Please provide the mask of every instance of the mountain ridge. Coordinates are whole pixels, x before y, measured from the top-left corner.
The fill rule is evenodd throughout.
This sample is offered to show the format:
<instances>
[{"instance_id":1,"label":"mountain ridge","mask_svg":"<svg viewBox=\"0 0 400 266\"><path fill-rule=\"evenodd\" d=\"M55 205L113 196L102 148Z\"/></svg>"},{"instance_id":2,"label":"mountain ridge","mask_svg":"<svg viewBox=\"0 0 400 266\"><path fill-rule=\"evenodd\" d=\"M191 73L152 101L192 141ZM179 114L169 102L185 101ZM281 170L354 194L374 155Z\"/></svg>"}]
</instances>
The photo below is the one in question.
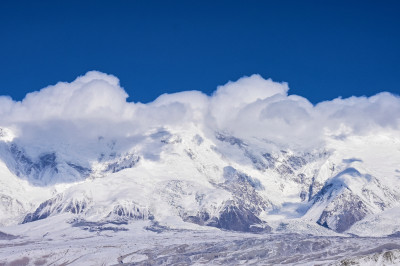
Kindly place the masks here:
<instances>
[{"instance_id":1,"label":"mountain ridge","mask_svg":"<svg viewBox=\"0 0 400 266\"><path fill-rule=\"evenodd\" d=\"M183 221L204 226L212 226L228 230L270 232L275 230L268 224L271 216L273 221L280 216L283 224L291 219L305 219L338 233L346 233L355 224L372 215L376 215L399 204L400 193L397 186L390 188L385 180L377 178L372 173L364 172L364 162L361 155L332 159L340 150L327 147L318 150L299 152L289 149L269 148L274 144L253 139L246 140L219 132L209 137L194 127L188 130L165 128L151 131L142 138L145 145L138 141L124 153L114 149L115 140L110 140L111 145L107 145L108 155L102 151L98 155L98 159L89 167L70 162L63 161L58 151L51 151L36 158L31 158L13 141L3 141L1 159L17 181L28 181L30 187L50 191L53 197L37 200L34 208L23 209L20 199L9 194L2 194L4 205L21 205L12 223L31 222L62 213L72 213L83 219L102 221L111 217L133 221L138 217L150 217L159 223L170 216L175 216ZM104 192L108 181L115 173L125 189L116 188L116 194ZM155 190L146 181L155 186L159 198L144 199ZM157 205L164 200L162 206L169 210L169 215L162 212ZM119 197L131 203L125 206L118 204ZM88 183L96 183L97 188L87 189ZM152 152L142 147L156 147ZM60 183L50 183L51 179L57 180L57 175ZM102 199L94 194L108 195ZM98 143L104 142L105 138L98 138ZM223 191L223 197L215 196ZM133 194L143 194L142 198ZM3 210L10 207L2 206Z\"/></svg>"}]
</instances>

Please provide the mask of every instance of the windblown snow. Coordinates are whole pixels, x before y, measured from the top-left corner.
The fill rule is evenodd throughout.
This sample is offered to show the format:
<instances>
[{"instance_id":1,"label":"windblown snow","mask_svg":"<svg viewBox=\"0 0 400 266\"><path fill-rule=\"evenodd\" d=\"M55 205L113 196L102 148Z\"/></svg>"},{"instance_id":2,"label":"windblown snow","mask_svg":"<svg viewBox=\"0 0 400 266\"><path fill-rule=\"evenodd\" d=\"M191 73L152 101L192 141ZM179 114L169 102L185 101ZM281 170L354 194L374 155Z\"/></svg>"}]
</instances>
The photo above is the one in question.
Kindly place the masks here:
<instances>
[{"instance_id":1,"label":"windblown snow","mask_svg":"<svg viewBox=\"0 0 400 266\"><path fill-rule=\"evenodd\" d=\"M369 97L339 98L314 105L303 97L289 94L288 84L280 83L254 75L220 86L210 97L196 90L162 95L151 103L127 102L128 96L115 76L92 71L70 83L61 82L29 94L20 102L0 95L0 262L14 265L80 263L111 265L121 263L133 264L216 263L235 264L252 263L275 264L352 263L391 264L400 263L400 145L400 97L386 92Z\"/></svg>"}]
</instances>

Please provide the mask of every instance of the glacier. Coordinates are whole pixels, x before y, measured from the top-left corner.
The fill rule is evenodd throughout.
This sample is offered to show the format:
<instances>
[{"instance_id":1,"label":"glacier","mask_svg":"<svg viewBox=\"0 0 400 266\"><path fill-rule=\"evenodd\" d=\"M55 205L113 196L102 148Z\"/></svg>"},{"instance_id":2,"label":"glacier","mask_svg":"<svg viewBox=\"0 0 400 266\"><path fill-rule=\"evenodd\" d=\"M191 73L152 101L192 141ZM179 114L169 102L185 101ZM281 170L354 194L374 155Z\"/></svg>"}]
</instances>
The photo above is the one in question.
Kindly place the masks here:
<instances>
[{"instance_id":1,"label":"glacier","mask_svg":"<svg viewBox=\"0 0 400 266\"><path fill-rule=\"evenodd\" d=\"M220 86L212 96L192 91L162 96L148 104L126 102L127 96L114 76L92 71L70 83L59 83L28 95L21 103L0 96L0 264L21 265L73 264L80 265L218 264L311 265L317 264L338 265L387 265L400 263L400 129L400 100L398 96L384 93L369 97L338 99L313 105L300 96L288 95L288 84L266 80L256 75Z\"/></svg>"}]
</instances>

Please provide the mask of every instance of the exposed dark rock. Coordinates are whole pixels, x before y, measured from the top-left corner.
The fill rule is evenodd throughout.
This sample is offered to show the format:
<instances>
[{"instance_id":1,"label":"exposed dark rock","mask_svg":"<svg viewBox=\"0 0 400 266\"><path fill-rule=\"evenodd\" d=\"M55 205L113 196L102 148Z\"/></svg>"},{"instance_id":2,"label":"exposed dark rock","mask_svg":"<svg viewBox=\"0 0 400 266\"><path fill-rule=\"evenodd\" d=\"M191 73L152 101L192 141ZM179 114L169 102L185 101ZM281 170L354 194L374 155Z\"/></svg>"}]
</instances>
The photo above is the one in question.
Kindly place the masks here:
<instances>
[{"instance_id":1,"label":"exposed dark rock","mask_svg":"<svg viewBox=\"0 0 400 266\"><path fill-rule=\"evenodd\" d=\"M254 166L257 170L263 171L267 169L268 169L269 165L266 163L264 161L261 156L259 156L255 155L247 150L246 150L244 154L245 156L249 158Z\"/></svg>"},{"instance_id":2,"label":"exposed dark rock","mask_svg":"<svg viewBox=\"0 0 400 266\"><path fill-rule=\"evenodd\" d=\"M183 220L188 222L215 227L228 230L248 232L268 232L272 229L257 217L261 212L265 210L270 206L270 202L265 202L263 198L257 193L257 190L265 189L260 182L260 181L238 171L230 166L224 167L224 174L225 182L216 186L232 193L233 198L234 199L224 203L217 216L212 216L206 211L201 211L195 215L183 215ZM201 202L201 197L198 198ZM185 194L182 190L181 193Z\"/></svg>"},{"instance_id":3,"label":"exposed dark rock","mask_svg":"<svg viewBox=\"0 0 400 266\"><path fill-rule=\"evenodd\" d=\"M218 132L216 132L215 137L220 141L229 143L231 145L236 145L240 148L243 148L248 146L245 142L238 138L231 136L226 135Z\"/></svg>"},{"instance_id":4,"label":"exposed dark rock","mask_svg":"<svg viewBox=\"0 0 400 266\"><path fill-rule=\"evenodd\" d=\"M185 222L189 222L194 223L200 225L205 225L205 223L210 222L210 216L207 212L203 211L201 212L200 212L195 216L188 216L183 219Z\"/></svg>"},{"instance_id":5,"label":"exposed dark rock","mask_svg":"<svg viewBox=\"0 0 400 266\"><path fill-rule=\"evenodd\" d=\"M311 178L311 182L308 187L308 201L310 201L316 199L317 196L324 187L324 184L321 183L316 180L316 176L315 175Z\"/></svg>"},{"instance_id":6,"label":"exposed dark rock","mask_svg":"<svg viewBox=\"0 0 400 266\"><path fill-rule=\"evenodd\" d=\"M156 221L153 221L150 226L143 227L145 228L143 229L150 231L158 233L161 233L165 231L170 231L171 229L169 227L161 225Z\"/></svg>"},{"instance_id":7,"label":"exposed dark rock","mask_svg":"<svg viewBox=\"0 0 400 266\"><path fill-rule=\"evenodd\" d=\"M182 141L181 137L177 135L175 135L168 131L164 129L160 129L160 130L150 135L151 138L155 140L159 140L161 143L168 144L172 144L181 143Z\"/></svg>"},{"instance_id":8,"label":"exposed dark rock","mask_svg":"<svg viewBox=\"0 0 400 266\"><path fill-rule=\"evenodd\" d=\"M67 163L68 165L74 169L80 174L85 177L90 175L92 171L90 170L92 169L88 168L72 163Z\"/></svg>"},{"instance_id":9,"label":"exposed dark rock","mask_svg":"<svg viewBox=\"0 0 400 266\"><path fill-rule=\"evenodd\" d=\"M80 201L81 200L74 200L72 199L68 202L62 202L63 198L61 194L60 194L55 197L48 200L40 204L38 208L32 213L27 214L24 219L22 223L26 223L44 219L54 214L63 213L69 212L75 214L83 213L87 209L89 204L89 200L85 199Z\"/></svg>"},{"instance_id":10,"label":"exposed dark rock","mask_svg":"<svg viewBox=\"0 0 400 266\"><path fill-rule=\"evenodd\" d=\"M191 149L186 149L185 151L189 158L193 160L196 159L196 155L194 153Z\"/></svg>"},{"instance_id":11,"label":"exposed dark rock","mask_svg":"<svg viewBox=\"0 0 400 266\"><path fill-rule=\"evenodd\" d=\"M70 222L73 227L77 227L90 232L112 231L114 232L123 231L128 231L128 229L124 227L120 226L124 223L118 224L114 224L117 226L112 226L115 225L111 223L107 221L108 222L90 222L85 220L79 219L77 219Z\"/></svg>"},{"instance_id":12,"label":"exposed dark rock","mask_svg":"<svg viewBox=\"0 0 400 266\"><path fill-rule=\"evenodd\" d=\"M216 222L215 227L234 231L249 232L270 232L271 228L262 221L249 210L239 205L239 206L229 201L219 215L215 222ZM212 223L207 225L213 225Z\"/></svg>"},{"instance_id":13,"label":"exposed dark rock","mask_svg":"<svg viewBox=\"0 0 400 266\"><path fill-rule=\"evenodd\" d=\"M140 157L134 154L127 154L127 155L120 157L118 160L110 162L107 166L105 170L105 172L111 172L113 173L121 171L121 170L134 167L139 161L140 159Z\"/></svg>"},{"instance_id":14,"label":"exposed dark rock","mask_svg":"<svg viewBox=\"0 0 400 266\"><path fill-rule=\"evenodd\" d=\"M220 212L218 217L211 217L208 213L203 211L199 213L195 216L188 216L184 218L184 221L207 226L216 227L222 229L235 231L246 232L260 233L262 232L266 233L271 231L271 227L261 220L248 209L232 201L227 201L225 205Z\"/></svg>"},{"instance_id":15,"label":"exposed dark rock","mask_svg":"<svg viewBox=\"0 0 400 266\"><path fill-rule=\"evenodd\" d=\"M297 170L304 166L307 162L306 161L303 157L297 156L290 156L287 160L289 164L293 169Z\"/></svg>"},{"instance_id":16,"label":"exposed dark rock","mask_svg":"<svg viewBox=\"0 0 400 266\"><path fill-rule=\"evenodd\" d=\"M15 166L9 168L18 176L23 176L30 177L37 180L41 180L46 171L48 175L52 176L58 173L57 163L56 160L57 158L55 153L47 153L42 155L35 161L28 157L22 149L19 149L17 145L13 144L10 147L10 151L15 161Z\"/></svg>"},{"instance_id":17,"label":"exposed dark rock","mask_svg":"<svg viewBox=\"0 0 400 266\"><path fill-rule=\"evenodd\" d=\"M147 208L139 207L133 203L128 206L116 205L113 210L108 216L109 217L113 216L111 215L116 215L122 218L126 218L132 220L152 220L155 218Z\"/></svg>"},{"instance_id":18,"label":"exposed dark rock","mask_svg":"<svg viewBox=\"0 0 400 266\"><path fill-rule=\"evenodd\" d=\"M300 193L300 195L301 201L305 201L307 197L307 192L303 191Z\"/></svg>"},{"instance_id":19,"label":"exposed dark rock","mask_svg":"<svg viewBox=\"0 0 400 266\"><path fill-rule=\"evenodd\" d=\"M230 166L226 166L223 173L225 180L225 184L230 185L230 184L235 185L234 183L237 182L244 184L246 183L256 189L263 190L264 188L260 181L257 179L247 175L246 174L236 170L236 169Z\"/></svg>"},{"instance_id":20,"label":"exposed dark rock","mask_svg":"<svg viewBox=\"0 0 400 266\"><path fill-rule=\"evenodd\" d=\"M325 197L328 201L333 195L333 192L336 191L332 188L334 188L334 185L331 183L327 183L329 184L325 184L319 192L315 195L313 199L314 203L318 202L319 201L323 201Z\"/></svg>"},{"instance_id":21,"label":"exposed dark rock","mask_svg":"<svg viewBox=\"0 0 400 266\"><path fill-rule=\"evenodd\" d=\"M292 174L294 174L293 170L288 166L284 164L282 164L277 168L277 172L282 176L294 175Z\"/></svg>"},{"instance_id":22,"label":"exposed dark rock","mask_svg":"<svg viewBox=\"0 0 400 266\"><path fill-rule=\"evenodd\" d=\"M24 175L28 175L31 173L32 167L34 164L31 159L27 156L25 154L21 149L19 149L17 145L13 144L11 144L10 149L11 154L15 161L16 165L15 167L11 167L10 170L13 170L16 175L19 176Z\"/></svg>"},{"instance_id":23,"label":"exposed dark rock","mask_svg":"<svg viewBox=\"0 0 400 266\"><path fill-rule=\"evenodd\" d=\"M54 153L49 153L47 154L41 155L39 158L39 162L35 164L36 168L39 170L47 168L54 168L56 172L57 171L58 171L56 167L57 166L56 159L56 154Z\"/></svg>"},{"instance_id":24,"label":"exposed dark rock","mask_svg":"<svg viewBox=\"0 0 400 266\"><path fill-rule=\"evenodd\" d=\"M32 213L27 214L24 219L22 223L24 224L25 223L31 222L39 220L44 219L51 215L53 207L54 207L59 200L59 197L55 197L57 198L54 198L47 200L39 205L39 207Z\"/></svg>"},{"instance_id":25,"label":"exposed dark rock","mask_svg":"<svg viewBox=\"0 0 400 266\"><path fill-rule=\"evenodd\" d=\"M54 152L46 153L41 155L37 158L30 158L23 149L19 148L16 144L10 144L9 149L12 159L13 160L6 161L10 170L18 176L26 178L31 181L36 185L45 185L59 182L72 181L83 179L91 175L93 171L89 168L76 163L77 162L57 162L57 154ZM105 153L101 154L98 160L102 162L105 166L103 172L113 173L118 172L124 169L133 167L140 161L140 157L135 154L129 153L121 155L111 151L107 158L110 161L105 161ZM66 165L72 169L66 171L65 175L60 176L61 179L57 180L56 176L59 174L60 169L66 169Z\"/></svg>"},{"instance_id":26,"label":"exposed dark rock","mask_svg":"<svg viewBox=\"0 0 400 266\"><path fill-rule=\"evenodd\" d=\"M269 153L263 153L262 156L267 162L266 164L267 168L273 168L275 167L276 159L277 158L275 158Z\"/></svg>"},{"instance_id":27,"label":"exposed dark rock","mask_svg":"<svg viewBox=\"0 0 400 266\"><path fill-rule=\"evenodd\" d=\"M354 223L363 219L370 212L368 208L361 198L354 194L348 189L344 189L343 191L331 201L322 213L317 223L328 228L340 233L345 231L349 229Z\"/></svg>"},{"instance_id":28,"label":"exposed dark rock","mask_svg":"<svg viewBox=\"0 0 400 266\"><path fill-rule=\"evenodd\" d=\"M79 202L81 201L72 201L68 204L67 204L63 211L64 212L69 212L75 214L83 213L86 209L88 204L86 201Z\"/></svg>"}]
</instances>

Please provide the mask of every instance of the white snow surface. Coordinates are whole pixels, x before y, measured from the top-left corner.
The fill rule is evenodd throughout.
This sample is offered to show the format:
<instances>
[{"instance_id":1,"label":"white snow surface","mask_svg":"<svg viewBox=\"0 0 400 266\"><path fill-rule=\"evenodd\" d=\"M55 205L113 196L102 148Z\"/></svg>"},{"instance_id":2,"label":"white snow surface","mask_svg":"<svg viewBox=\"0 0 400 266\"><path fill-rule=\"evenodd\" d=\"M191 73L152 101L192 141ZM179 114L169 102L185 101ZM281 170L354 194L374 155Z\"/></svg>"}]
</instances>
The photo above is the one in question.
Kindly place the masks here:
<instances>
[{"instance_id":1,"label":"white snow surface","mask_svg":"<svg viewBox=\"0 0 400 266\"><path fill-rule=\"evenodd\" d=\"M155 249L177 249L181 245L187 245L187 250L196 250L196 243L204 243L199 252L203 252L217 242L232 253L240 241L251 241L255 247L246 251L246 260L230 256L191 258L190 263L255 263L268 260L271 264L299 262L306 265L318 260L324 263L339 263L341 259L350 258L360 262L399 263L398 240L400 233L400 101L398 96L382 93L375 96L333 100L313 105L300 96L288 95L288 84L265 80L257 74L219 87L212 97L193 91L161 96L150 104L126 102L127 96L116 77L98 72L90 72L71 83L60 83L30 94L21 103L0 96L0 263L12 263L26 257L27 263L57 264L78 262L93 265L141 262L154 263L161 255ZM272 247L268 257L262 256L255 251L268 239L275 243L291 237L300 244L306 241L331 244L338 252L327 256L307 250L311 257L297 256L286 262ZM374 241L367 237L376 237L383 248L367 254L364 250L372 250ZM358 247L347 252L339 247L344 240ZM270 229L257 234L248 233L253 227ZM166 263L182 259L168 257ZM354 236L366 237L366 243ZM236 241L234 245L228 245L228 241Z\"/></svg>"}]
</instances>

